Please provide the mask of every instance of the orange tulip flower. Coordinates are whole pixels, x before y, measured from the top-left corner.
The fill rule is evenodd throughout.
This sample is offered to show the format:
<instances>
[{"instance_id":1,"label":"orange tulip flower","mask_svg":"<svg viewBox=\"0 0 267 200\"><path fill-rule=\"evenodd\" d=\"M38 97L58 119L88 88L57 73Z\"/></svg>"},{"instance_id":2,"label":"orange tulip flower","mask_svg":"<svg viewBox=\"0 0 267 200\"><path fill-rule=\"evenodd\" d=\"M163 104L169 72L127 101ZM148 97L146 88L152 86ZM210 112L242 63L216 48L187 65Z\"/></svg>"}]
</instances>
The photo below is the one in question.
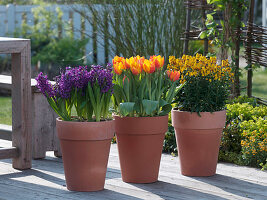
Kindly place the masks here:
<instances>
[{"instance_id":1,"label":"orange tulip flower","mask_svg":"<svg viewBox=\"0 0 267 200\"><path fill-rule=\"evenodd\" d=\"M120 62L124 63L125 62L125 58L123 57L115 56L113 60L112 61L113 65L117 63L122 63Z\"/></svg>"},{"instance_id":2,"label":"orange tulip flower","mask_svg":"<svg viewBox=\"0 0 267 200\"><path fill-rule=\"evenodd\" d=\"M151 73L155 72L155 63L151 61L146 59L144 62L143 66L143 70L147 73Z\"/></svg>"},{"instance_id":3,"label":"orange tulip flower","mask_svg":"<svg viewBox=\"0 0 267 200\"><path fill-rule=\"evenodd\" d=\"M164 57L159 56L161 55L156 56L154 55L150 57L150 60L154 62L155 63L155 67L158 69L162 68L164 64Z\"/></svg>"},{"instance_id":4,"label":"orange tulip flower","mask_svg":"<svg viewBox=\"0 0 267 200\"><path fill-rule=\"evenodd\" d=\"M138 64L138 59L135 58L137 57L131 57L129 60L130 69L133 74L136 75L141 73L142 69L140 64Z\"/></svg>"},{"instance_id":5,"label":"orange tulip flower","mask_svg":"<svg viewBox=\"0 0 267 200\"><path fill-rule=\"evenodd\" d=\"M125 68L128 69L130 68L129 60L130 59L126 58L125 63Z\"/></svg>"},{"instance_id":6,"label":"orange tulip flower","mask_svg":"<svg viewBox=\"0 0 267 200\"><path fill-rule=\"evenodd\" d=\"M180 71L172 71L168 70L167 73L167 74L171 81L175 82L175 81L179 80L180 76Z\"/></svg>"},{"instance_id":7,"label":"orange tulip flower","mask_svg":"<svg viewBox=\"0 0 267 200\"><path fill-rule=\"evenodd\" d=\"M125 68L124 64L121 62L117 63L116 63L113 65L114 71L116 74L121 75L122 72Z\"/></svg>"}]
</instances>

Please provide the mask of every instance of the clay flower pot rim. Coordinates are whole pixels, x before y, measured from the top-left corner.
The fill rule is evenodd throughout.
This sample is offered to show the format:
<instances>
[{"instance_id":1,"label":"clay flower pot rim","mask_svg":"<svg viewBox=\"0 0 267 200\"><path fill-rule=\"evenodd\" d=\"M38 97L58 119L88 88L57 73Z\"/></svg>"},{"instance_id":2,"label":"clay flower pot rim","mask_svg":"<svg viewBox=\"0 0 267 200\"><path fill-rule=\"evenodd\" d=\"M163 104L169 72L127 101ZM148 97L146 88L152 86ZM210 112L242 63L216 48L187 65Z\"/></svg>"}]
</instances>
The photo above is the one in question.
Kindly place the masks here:
<instances>
[{"instance_id":1,"label":"clay flower pot rim","mask_svg":"<svg viewBox=\"0 0 267 200\"><path fill-rule=\"evenodd\" d=\"M163 117L169 115L167 114L168 115L157 116L153 116L139 117L131 117L125 116L127 117L122 116L115 114L117 115L113 115L113 117L126 118L133 118L131 119L136 118L148 118L159 117Z\"/></svg>"},{"instance_id":2,"label":"clay flower pot rim","mask_svg":"<svg viewBox=\"0 0 267 200\"><path fill-rule=\"evenodd\" d=\"M184 111L178 110L177 108L173 108L172 111L175 112L179 112L183 113L181 112L188 113L192 113L190 114L196 113L198 112ZM203 113L203 114L206 113L212 113L210 114L217 112L223 112L227 110L225 109L223 110L222 110L211 112L200 112L200 114Z\"/></svg>"},{"instance_id":3,"label":"clay flower pot rim","mask_svg":"<svg viewBox=\"0 0 267 200\"><path fill-rule=\"evenodd\" d=\"M65 121L63 120L59 117L57 117L56 120L59 121L63 121L69 123L98 123L111 121L115 120L112 118L99 121L101 122L91 121Z\"/></svg>"}]
</instances>

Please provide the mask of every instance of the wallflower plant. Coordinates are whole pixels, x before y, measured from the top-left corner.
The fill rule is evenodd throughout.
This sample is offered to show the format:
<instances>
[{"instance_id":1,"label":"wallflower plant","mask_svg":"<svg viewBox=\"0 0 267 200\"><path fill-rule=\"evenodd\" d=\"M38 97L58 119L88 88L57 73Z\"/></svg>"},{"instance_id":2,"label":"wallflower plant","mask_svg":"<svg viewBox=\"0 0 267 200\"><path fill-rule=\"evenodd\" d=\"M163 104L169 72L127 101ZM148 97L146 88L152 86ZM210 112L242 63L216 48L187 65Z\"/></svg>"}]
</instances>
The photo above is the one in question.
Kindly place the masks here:
<instances>
[{"instance_id":1,"label":"wallflower plant","mask_svg":"<svg viewBox=\"0 0 267 200\"><path fill-rule=\"evenodd\" d=\"M113 66L115 75L114 78L114 88L113 101L116 109L121 116L141 117L148 116L159 116L168 114L172 108L171 104L174 97L182 87L183 85L178 86L180 74L178 71L170 71L166 74L163 69L164 63L164 57L158 56L151 56L149 60L139 56L127 58L116 56L113 60Z\"/></svg>"},{"instance_id":2,"label":"wallflower plant","mask_svg":"<svg viewBox=\"0 0 267 200\"><path fill-rule=\"evenodd\" d=\"M222 60L222 65L218 65L217 62L216 57L211 57L209 58L198 54L195 56L183 55L182 58L175 58L174 56L170 56L169 59L168 70L173 71L173 70L180 71L181 75L180 83L186 83L180 92L175 101L179 109L179 110L199 113L202 112L212 112L219 111L225 109L226 101L229 95L230 88L234 75L231 68L229 66L228 60Z\"/></svg>"},{"instance_id":3,"label":"wallflower plant","mask_svg":"<svg viewBox=\"0 0 267 200\"><path fill-rule=\"evenodd\" d=\"M56 79L56 82L53 86L46 76L41 72L36 79L38 88L43 94L47 98L48 102L55 112L65 121L98 121L107 119L109 110L109 106L111 97L113 90L113 84L112 82L113 76L111 64L108 64L106 68L99 65L95 66L91 66L91 70L87 70L87 66L81 66L72 68L68 67L64 70L61 73ZM77 115L78 116L72 116L72 108L74 105Z\"/></svg>"}]
</instances>

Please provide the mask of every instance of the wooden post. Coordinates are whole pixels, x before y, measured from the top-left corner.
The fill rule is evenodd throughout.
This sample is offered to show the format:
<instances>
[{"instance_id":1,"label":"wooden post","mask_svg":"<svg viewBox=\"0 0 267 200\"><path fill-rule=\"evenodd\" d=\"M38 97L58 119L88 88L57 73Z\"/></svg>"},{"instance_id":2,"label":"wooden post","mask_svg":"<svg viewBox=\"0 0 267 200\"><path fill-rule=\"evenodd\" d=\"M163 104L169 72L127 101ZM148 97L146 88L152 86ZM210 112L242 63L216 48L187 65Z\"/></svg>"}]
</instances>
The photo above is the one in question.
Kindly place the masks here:
<instances>
[{"instance_id":1,"label":"wooden post","mask_svg":"<svg viewBox=\"0 0 267 200\"><path fill-rule=\"evenodd\" d=\"M251 0L250 5L248 21L247 39L247 62L248 66L247 81L247 93L248 97L252 97L252 78L253 74L252 67L252 57L251 53L252 41L252 32L253 26L254 8L254 0Z\"/></svg>"},{"instance_id":2,"label":"wooden post","mask_svg":"<svg viewBox=\"0 0 267 200\"><path fill-rule=\"evenodd\" d=\"M237 15L238 15L239 24L238 25L236 30L236 34L233 30L233 32L237 35L232 37L235 37L235 50L234 55L235 65L234 72L235 76L234 81L234 94L233 92L234 97L236 97L240 96L240 87L239 70L239 59L240 47L241 29L241 11L239 10Z\"/></svg>"},{"instance_id":3,"label":"wooden post","mask_svg":"<svg viewBox=\"0 0 267 200\"><path fill-rule=\"evenodd\" d=\"M189 42L189 34L190 30L191 18L191 9L190 11L189 7L185 8L187 9L186 14L186 27L185 34L184 49L183 54L186 54L184 55L188 54Z\"/></svg>"},{"instance_id":4,"label":"wooden post","mask_svg":"<svg viewBox=\"0 0 267 200\"><path fill-rule=\"evenodd\" d=\"M202 14L203 31L207 30L207 28L205 24L206 20L206 13L204 7L204 0L202 0L202 6L203 6L201 10ZM204 55L207 55L208 53L208 38L205 38L204 41Z\"/></svg>"},{"instance_id":5,"label":"wooden post","mask_svg":"<svg viewBox=\"0 0 267 200\"><path fill-rule=\"evenodd\" d=\"M22 169L26 169L31 168L31 162L32 156L31 154L32 150L31 121L31 73L31 61L30 54L31 56L30 44L30 40L25 41L25 46L20 53L12 54L12 71L11 69L12 77L12 146L19 148L19 157L13 158L13 168Z\"/></svg>"}]
</instances>

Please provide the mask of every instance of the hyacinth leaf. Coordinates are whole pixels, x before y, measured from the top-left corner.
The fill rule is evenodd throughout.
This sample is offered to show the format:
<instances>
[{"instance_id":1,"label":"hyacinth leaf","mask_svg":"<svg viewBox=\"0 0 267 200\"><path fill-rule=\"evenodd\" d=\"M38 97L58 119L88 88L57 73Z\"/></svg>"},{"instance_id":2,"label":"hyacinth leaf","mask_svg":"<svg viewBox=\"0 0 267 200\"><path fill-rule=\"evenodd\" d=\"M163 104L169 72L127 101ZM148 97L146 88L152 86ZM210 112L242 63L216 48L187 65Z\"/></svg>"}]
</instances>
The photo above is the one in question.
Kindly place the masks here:
<instances>
[{"instance_id":1,"label":"hyacinth leaf","mask_svg":"<svg viewBox=\"0 0 267 200\"><path fill-rule=\"evenodd\" d=\"M171 104L167 104L163 106L161 112L158 114L161 116L167 115L171 110L172 108Z\"/></svg>"},{"instance_id":2,"label":"hyacinth leaf","mask_svg":"<svg viewBox=\"0 0 267 200\"><path fill-rule=\"evenodd\" d=\"M154 111L156 111L159 104L159 103L158 101L154 101L145 99L141 101L143 102L142 103L144 110L147 115L151 115Z\"/></svg>"},{"instance_id":3,"label":"hyacinth leaf","mask_svg":"<svg viewBox=\"0 0 267 200\"><path fill-rule=\"evenodd\" d=\"M125 103L120 103L119 108L123 116L126 116L133 112L134 110L135 103L133 102L123 102Z\"/></svg>"}]
</instances>

